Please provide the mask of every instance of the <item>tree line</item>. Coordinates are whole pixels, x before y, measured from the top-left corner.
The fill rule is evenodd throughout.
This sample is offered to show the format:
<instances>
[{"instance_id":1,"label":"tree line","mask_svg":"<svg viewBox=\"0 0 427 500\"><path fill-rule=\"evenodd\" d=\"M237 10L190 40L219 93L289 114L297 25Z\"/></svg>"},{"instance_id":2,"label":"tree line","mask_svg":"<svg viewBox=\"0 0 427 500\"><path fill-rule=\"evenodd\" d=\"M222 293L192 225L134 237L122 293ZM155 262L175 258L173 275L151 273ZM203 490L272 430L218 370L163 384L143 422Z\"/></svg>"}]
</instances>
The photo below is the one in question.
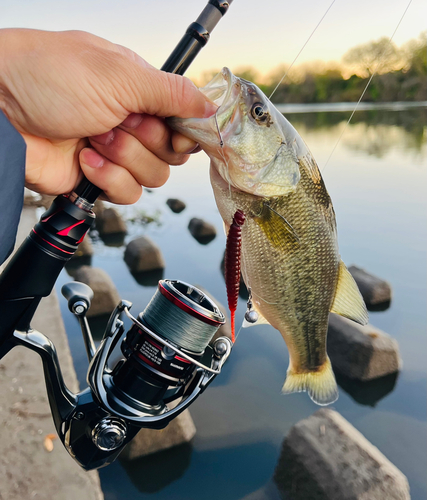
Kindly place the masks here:
<instances>
[{"instance_id":1,"label":"tree line","mask_svg":"<svg viewBox=\"0 0 427 500\"><path fill-rule=\"evenodd\" d=\"M350 49L343 57L341 63L331 63L324 65L317 63L293 68L274 93L272 101L276 103L314 103L337 102L353 102L359 99L370 78L374 75L363 98L363 102L422 101L427 100L427 32L422 32L418 38L407 42L404 46L399 48L386 37ZM239 68L233 71L236 75L256 83L267 96L271 94L287 70L286 66L282 65L264 78L253 68ZM204 75L204 84L217 71Z\"/></svg>"}]
</instances>

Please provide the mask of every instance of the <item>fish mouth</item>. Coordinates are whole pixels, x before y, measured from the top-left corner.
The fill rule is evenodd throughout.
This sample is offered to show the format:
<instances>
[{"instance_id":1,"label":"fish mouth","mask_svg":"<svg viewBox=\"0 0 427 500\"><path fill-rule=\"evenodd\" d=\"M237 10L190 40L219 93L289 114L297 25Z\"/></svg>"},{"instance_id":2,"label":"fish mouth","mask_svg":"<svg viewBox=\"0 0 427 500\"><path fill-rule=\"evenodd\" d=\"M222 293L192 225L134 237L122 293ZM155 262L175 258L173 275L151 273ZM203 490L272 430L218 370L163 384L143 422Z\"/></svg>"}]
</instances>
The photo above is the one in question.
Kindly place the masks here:
<instances>
[{"instance_id":1,"label":"fish mouth","mask_svg":"<svg viewBox=\"0 0 427 500\"><path fill-rule=\"evenodd\" d=\"M216 113L209 119L214 121L215 128L222 133L227 127L235 121L236 115L239 107L238 105L241 94L241 81L231 72L229 68L225 67L204 87L199 89L204 95L218 106Z\"/></svg>"}]
</instances>

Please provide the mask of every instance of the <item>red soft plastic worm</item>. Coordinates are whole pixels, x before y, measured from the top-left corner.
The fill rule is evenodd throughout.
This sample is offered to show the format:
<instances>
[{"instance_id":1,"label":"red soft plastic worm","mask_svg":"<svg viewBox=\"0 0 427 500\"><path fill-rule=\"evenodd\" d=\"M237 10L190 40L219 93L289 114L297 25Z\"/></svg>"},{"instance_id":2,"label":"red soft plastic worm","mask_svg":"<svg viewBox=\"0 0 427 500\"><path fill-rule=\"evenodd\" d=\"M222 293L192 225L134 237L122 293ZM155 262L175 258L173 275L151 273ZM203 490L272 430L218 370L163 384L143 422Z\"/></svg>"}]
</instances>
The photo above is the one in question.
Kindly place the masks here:
<instances>
[{"instance_id":1,"label":"red soft plastic worm","mask_svg":"<svg viewBox=\"0 0 427 500\"><path fill-rule=\"evenodd\" d=\"M225 256L224 262L225 278L227 294L228 304L230 310L231 320L232 342L235 343L235 313L237 306L240 283L241 257L241 237L242 227L245 221L246 216L241 210L237 210L233 217L233 221L230 227L227 237Z\"/></svg>"}]
</instances>

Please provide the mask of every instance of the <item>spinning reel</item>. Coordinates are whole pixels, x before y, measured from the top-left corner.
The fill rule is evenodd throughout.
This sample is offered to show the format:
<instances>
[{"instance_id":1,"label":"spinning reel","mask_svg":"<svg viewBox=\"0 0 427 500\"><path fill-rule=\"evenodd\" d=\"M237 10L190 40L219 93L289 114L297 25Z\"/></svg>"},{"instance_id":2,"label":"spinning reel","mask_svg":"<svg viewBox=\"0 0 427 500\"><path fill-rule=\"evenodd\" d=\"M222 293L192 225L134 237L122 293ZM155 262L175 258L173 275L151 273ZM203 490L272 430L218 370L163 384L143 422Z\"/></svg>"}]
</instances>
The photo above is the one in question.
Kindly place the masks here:
<instances>
[{"instance_id":1,"label":"spinning reel","mask_svg":"<svg viewBox=\"0 0 427 500\"><path fill-rule=\"evenodd\" d=\"M214 379L231 352L232 342L226 337L218 337L212 345L206 344L226 319L216 305L200 290L180 281L162 280L159 284L158 290L145 310L136 319L130 312L131 302L121 301L113 311L98 349L94 351L94 344L85 315L89 307L93 292L86 284L73 282L63 286L62 293L68 300L69 309L79 318L90 363L87 376L88 388L77 394L70 393L63 380L54 346L44 335L33 330L26 332L14 331L13 342L17 345L25 346L39 353L43 361L50 405L58 436L72 457L86 470L98 468L113 462L127 443L144 427L159 429L164 427L192 403ZM194 330L202 332L206 345L202 351L194 352L184 347L194 335ZM180 346L168 339L172 334L179 335L182 339ZM125 333L123 314L131 320L132 326ZM121 352L120 359L110 363L117 349ZM172 325L180 331L171 331ZM154 309L157 316L151 315Z\"/></svg>"}]
</instances>

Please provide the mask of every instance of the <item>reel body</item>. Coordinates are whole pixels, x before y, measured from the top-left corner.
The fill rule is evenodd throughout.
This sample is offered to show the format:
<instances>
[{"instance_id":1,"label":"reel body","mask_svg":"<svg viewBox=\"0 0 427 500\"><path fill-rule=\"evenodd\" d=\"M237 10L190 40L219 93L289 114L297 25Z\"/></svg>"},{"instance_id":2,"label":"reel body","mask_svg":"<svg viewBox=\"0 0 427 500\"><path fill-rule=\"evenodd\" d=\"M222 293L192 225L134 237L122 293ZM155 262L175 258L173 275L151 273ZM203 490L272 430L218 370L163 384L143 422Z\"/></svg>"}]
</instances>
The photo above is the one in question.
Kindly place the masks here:
<instances>
[{"instance_id":1,"label":"reel body","mask_svg":"<svg viewBox=\"0 0 427 500\"><path fill-rule=\"evenodd\" d=\"M163 303L157 313L161 319L156 322L156 332L148 327L146 317L153 322L149 312L159 297L158 291L144 312L135 319L130 313L131 303L123 300L113 311L99 347L92 355L91 348L93 341L85 315L90 303L92 291L87 285L75 282L64 285L63 294L67 297L70 310L79 317L90 362L87 378L88 388L74 395L64 384L54 345L42 334L33 330L26 332L14 331L13 345L23 345L39 353L42 358L50 406L58 435L69 453L84 469L89 470L107 465L115 460L123 448L143 427L158 429L166 427L170 421L187 408L205 389L220 371L231 351L232 343L227 337L218 337L212 346L208 344L214 334L226 320L215 304L198 289L180 281L163 280L159 284L159 289L165 287L171 294L170 300ZM166 335L171 335L172 330L161 331L166 318L170 322L178 310L186 310L185 315L191 317L185 325L177 321L175 326L179 331L184 344L188 344L188 337L193 327L199 328L207 320L211 323L205 335L203 351L195 353L169 340ZM123 356L110 367L109 362L115 347L119 346ZM132 325L126 333L121 317L123 313L132 320Z\"/></svg>"}]
</instances>

